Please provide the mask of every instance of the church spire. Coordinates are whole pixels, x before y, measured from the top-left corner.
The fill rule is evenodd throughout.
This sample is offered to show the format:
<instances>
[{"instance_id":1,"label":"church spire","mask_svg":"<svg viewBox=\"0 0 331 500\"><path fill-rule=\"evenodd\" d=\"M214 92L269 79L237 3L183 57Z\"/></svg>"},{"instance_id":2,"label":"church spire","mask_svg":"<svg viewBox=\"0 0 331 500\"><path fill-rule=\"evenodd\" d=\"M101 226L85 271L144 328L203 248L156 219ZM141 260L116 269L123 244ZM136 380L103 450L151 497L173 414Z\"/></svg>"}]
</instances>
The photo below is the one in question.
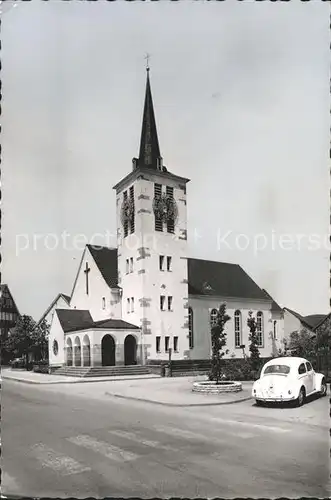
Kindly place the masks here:
<instances>
[{"instance_id":1,"label":"church spire","mask_svg":"<svg viewBox=\"0 0 331 500\"><path fill-rule=\"evenodd\" d=\"M152 98L149 75L149 70L150 70L147 57L147 68L146 66L147 76L145 98L141 136L139 158L138 162L139 166L154 169L158 169L162 167L162 162L159 145L157 132Z\"/></svg>"}]
</instances>

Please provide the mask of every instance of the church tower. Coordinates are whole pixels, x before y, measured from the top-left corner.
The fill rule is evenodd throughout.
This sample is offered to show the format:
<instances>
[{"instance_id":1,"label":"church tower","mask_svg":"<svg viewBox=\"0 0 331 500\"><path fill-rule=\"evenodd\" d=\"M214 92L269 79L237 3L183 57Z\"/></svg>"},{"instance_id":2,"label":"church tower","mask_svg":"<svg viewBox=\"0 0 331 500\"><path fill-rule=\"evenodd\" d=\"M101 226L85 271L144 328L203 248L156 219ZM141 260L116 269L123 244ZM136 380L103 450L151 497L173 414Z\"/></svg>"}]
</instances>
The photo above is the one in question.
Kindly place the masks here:
<instances>
[{"instance_id":1,"label":"church tower","mask_svg":"<svg viewBox=\"0 0 331 500\"><path fill-rule=\"evenodd\" d=\"M142 349L138 357L143 365L148 360L168 360L170 348L174 359L183 359L189 356L188 321L187 238L187 222L186 185L190 180L169 172L163 164L158 138L150 82L148 66L139 156L132 161L132 171L114 186L116 193L118 261L119 285L123 289L122 302L122 316L124 320L141 327L141 340Z\"/></svg>"}]
</instances>

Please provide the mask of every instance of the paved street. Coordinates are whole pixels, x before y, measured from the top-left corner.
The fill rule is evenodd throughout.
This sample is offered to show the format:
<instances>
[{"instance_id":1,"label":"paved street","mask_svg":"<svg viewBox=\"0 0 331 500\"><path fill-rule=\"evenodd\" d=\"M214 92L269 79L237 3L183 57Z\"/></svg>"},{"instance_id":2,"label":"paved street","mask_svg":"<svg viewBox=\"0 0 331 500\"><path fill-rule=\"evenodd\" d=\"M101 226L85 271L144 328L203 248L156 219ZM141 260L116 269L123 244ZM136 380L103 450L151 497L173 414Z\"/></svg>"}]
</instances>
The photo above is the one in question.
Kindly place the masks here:
<instances>
[{"instance_id":1,"label":"paved street","mask_svg":"<svg viewBox=\"0 0 331 500\"><path fill-rule=\"evenodd\" d=\"M260 408L255 406L252 400L230 405L207 407L172 408L106 396L105 391L110 383L35 386L7 380L3 382L2 401L2 489L4 494L81 498L113 496L118 497L227 497L329 497L328 483L329 473L329 398L313 400L301 408Z\"/></svg>"}]
</instances>

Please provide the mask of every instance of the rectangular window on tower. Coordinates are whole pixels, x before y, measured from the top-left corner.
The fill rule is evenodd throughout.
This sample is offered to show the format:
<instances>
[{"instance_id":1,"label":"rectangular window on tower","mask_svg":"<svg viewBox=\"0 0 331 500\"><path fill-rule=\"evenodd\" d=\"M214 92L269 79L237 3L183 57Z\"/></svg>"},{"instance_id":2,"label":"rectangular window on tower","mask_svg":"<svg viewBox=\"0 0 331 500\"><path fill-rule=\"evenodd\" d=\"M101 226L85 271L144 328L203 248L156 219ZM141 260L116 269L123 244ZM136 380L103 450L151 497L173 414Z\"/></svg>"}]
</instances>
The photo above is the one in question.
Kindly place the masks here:
<instances>
[{"instance_id":1,"label":"rectangular window on tower","mask_svg":"<svg viewBox=\"0 0 331 500\"><path fill-rule=\"evenodd\" d=\"M130 313L130 298L127 298L127 313Z\"/></svg>"},{"instance_id":2,"label":"rectangular window on tower","mask_svg":"<svg viewBox=\"0 0 331 500\"><path fill-rule=\"evenodd\" d=\"M159 257L159 268L162 272L164 269L163 270L164 263L164 257L165 256L161 255Z\"/></svg>"},{"instance_id":3,"label":"rectangular window on tower","mask_svg":"<svg viewBox=\"0 0 331 500\"><path fill-rule=\"evenodd\" d=\"M178 336L174 336L173 341L173 346L174 352L178 352Z\"/></svg>"},{"instance_id":4,"label":"rectangular window on tower","mask_svg":"<svg viewBox=\"0 0 331 500\"><path fill-rule=\"evenodd\" d=\"M133 314L134 310L134 299L132 296L131 301L131 311Z\"/></svg>"},{"instance_id":5,"label":"rectangular window on tower","mask_svg":"<svg viewBox=\"0 0 331 500\"><path fill-rule=\"evenodd\" d=\"M169 346L170 338L171 337L167 336L165 338L165 352L169 352Z\"/></svg>"},{"instance_id":6,"label":"rectangular window on tower","mask_svg":"<svg viewBox=\"0 0 331 500\"><path fill-rule=\"evenodd\" d=\"M174 228L175 224L174 217L167 219L167 232L170 233L174 233ZM174 188L169 186L166 186L166 194L167 198L169 198L173 199L174 197Z\"/></svg>"},{"instance_id":7,"label":"rectangular window on tower","mask_svg":"<svg viewBox=\"0 0 331 500\"><path fill-rule=\"evenodd\" d=\"M165 301L165 296L161 295L163 296L160 296L160 310L163 311L164 311Z\"/></svg>"},{"instance_id":8,"label":"rectangular window on tower","mask_svg":"<svg viewBox=\"0 0 331 500\"><path fill-rule=\"evenodd\" d=\"M167 256L167 271L171 271L172 270L171 268L172 262L172 258L171 256Z\"/></svg>"},{"instance_id":9,"label":"rectangular window on tower","mask_svg":"<svg viewBox=\"0 0 331 500\"><path fill-rule=\"evenodd\" d=\"M131 256L130 261L130 273L133 273L133 259Z\"/></svg>"},{"instance_id":10,"label":"rectangular window on tower","mask_svg":"<svg viewBox=\"0 0 331 500\"><path fill-rule=\"evenodd\" d=\"M124 218L123 223L124 237L126 237L128 236L128 232L129 226L128 220L125 213L124 215L123 213ZM127 191L124 191L123 194L123 201L124 205L126 205L128 201L128 198Z\"/></svg>"},{"instance_id":11,"label":"rectangular window on tower","mask_svg":"<svg viewBox=\"0 0 331 500\"><path fill-rule=\"evenodd\" d=\"M168 296L168 311L172 311L172 309L173 297L172 296Z\"/></svg>"},{"instance_id":12,"label":"rectangular window on tower","mask_svg":"<svg viewBox=\"0 0 331 500\"><path fill-rule=\"evenodd\" d=\"M129 259L126 259L126 274L130 273L129 272Z\"/></svg>"},{"instance_id":13,"label":"rectangular window on tower","mask_svg":"<svg viewBox=\"0 0 331 500\"><path fill-rule=\"evenodd\" d=\"M155 230L158 231L163 231L163 222L162 217L158 210L158 200L161 200L162 192L162 185L155 182L154 187L154 198L155 208L154 212L155 224Z\"/></svg>"},{"instance_id":14,"label":"rectangular window on tower","mask_svg":"<svg viewBox=\"0 0 331 500\"><path fill-rule=\"evenodd\" d=\"M131 234L134 233L135 229L135 212L134 207L135 209L134 198L134 186L131 186L129 190L130 198L130 203L132 211L129 226L130 224L130 232Z\"/></svg>"},{"instance_id":15,"label":"rectangular window on tower","mask_svg":"<svg viewBox=\"0 0 331 500\"><path fill-rule=\"evenodd\" d=\"M106 306L106 304L105 297L102 297L102 309L105 310Z\"/></svg>"},{"instance_id":16,"label":"rectangular window on tower","mask_svg":"<svg viewBox=\"0 0 331 500\"><path fill-rule=\"evenodd\" d=\"M160 350L161 342L161 338L162 337L158 336L156 338L156 352L159 353L160 353L161 349Z\"/></svg>"}]
</instances>

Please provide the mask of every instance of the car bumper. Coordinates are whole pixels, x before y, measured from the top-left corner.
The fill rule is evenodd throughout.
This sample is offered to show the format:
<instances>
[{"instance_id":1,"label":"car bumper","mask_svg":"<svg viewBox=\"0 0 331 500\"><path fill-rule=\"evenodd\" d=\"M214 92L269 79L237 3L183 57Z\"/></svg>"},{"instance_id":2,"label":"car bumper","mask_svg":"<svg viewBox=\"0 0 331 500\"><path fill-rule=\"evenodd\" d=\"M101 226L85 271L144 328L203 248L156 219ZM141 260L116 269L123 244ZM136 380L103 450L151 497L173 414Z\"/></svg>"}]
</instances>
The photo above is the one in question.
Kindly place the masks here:
<instances>
[{"instance_id":1,"label":"car bumper","mask_svg":"<svg viewBox=\"0 0 331 500\"><path fill-rule=\"evenodd\" d=\"M289 402L295 400L295 396L285 397L262 397L252 396L254 397L256 401L265 402Z\"/></svg>"}]
</instances>

